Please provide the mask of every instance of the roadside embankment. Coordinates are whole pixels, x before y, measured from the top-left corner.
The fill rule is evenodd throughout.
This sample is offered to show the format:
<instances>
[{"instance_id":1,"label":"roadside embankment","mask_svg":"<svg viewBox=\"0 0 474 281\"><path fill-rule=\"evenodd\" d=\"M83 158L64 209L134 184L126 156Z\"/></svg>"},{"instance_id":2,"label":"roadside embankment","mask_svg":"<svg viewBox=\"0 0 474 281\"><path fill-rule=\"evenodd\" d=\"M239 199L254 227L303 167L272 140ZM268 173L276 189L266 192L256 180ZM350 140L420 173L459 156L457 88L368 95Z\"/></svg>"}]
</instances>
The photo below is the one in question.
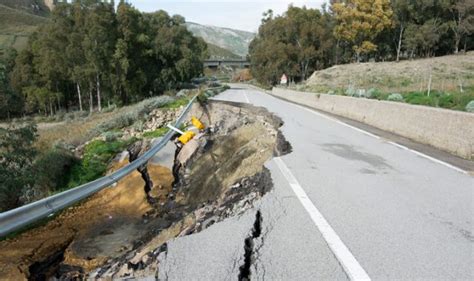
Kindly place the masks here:
<instances>
[{"instance_id":1,"label":"roadside embankment","mask_svg":"<svg viewBox=\"0 0 474 281\"><path fill-rule=\"evenodd\" d=\"M264 163L273 157L289 153L291 147L279 130L282 120L264 109L245 104L214 101L201 101L193 106L189 116L196 116L207 127L196 132L196 136L184 145L172 141L146 165L131 173L112 186L104 189L78 204L62 212L44 224L0 242L0 280L77 280L94 279L105 280L121 278L149 278L167 272L160 265L160 259L165 261L167 252L167 241L199 232L227 218L240 215L252 208L273 186L269 170L264 167ZM112 172L135 160L140 155L149 150L155 140L144 137L136 140L113 158L107 169ZM162 116L151 115L143 124L148 129L153 129ZM189 123L185 130L198 130ZM120 132L131 134L127 127ZM244 250L245 241L241 242Z\"/></svg>"},{"instance_id":2,"label":"roadside embankment","mask_svg":"<svg viewBox=\"0 0 474 281\"><path fill-rule=\"evenodd\" d=\"M279 88L273 88L271 94L278 97L303 105L355 120L410 139L421 143L430 145L438 149L443 150L468 160L474 159L474 114L407 104L392 102L372 100L348 97L295 91Z\"/></svg>"}]
</instances>

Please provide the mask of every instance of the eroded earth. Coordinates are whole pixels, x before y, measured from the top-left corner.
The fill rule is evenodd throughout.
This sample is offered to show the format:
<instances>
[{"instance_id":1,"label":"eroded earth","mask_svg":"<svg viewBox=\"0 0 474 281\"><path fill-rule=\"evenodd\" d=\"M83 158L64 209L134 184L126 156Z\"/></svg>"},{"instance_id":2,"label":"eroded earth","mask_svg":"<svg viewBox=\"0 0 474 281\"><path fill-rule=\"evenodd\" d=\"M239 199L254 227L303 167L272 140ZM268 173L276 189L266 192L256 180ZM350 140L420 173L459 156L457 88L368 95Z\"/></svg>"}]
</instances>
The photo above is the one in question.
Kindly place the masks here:
<instances>
[{"instance_id":1,"label":"eroded earth","mask_svg":"<svg viewBox=\"0 0 474 281\"><path fill-rule=\"evenodd\" d=\"M279 131L282 121L264 109L237 103L212 101L205 104L195 104L190 115L198 117L206 126L205 130L198 133L196 138L181 148L170 141L167 147L168 152L162 150L146 167L142 167L113 186L107 188L81 203L63 212L45 224L0 243L2 254L0 258L0 274L2 278L14 280L29 279L33 280L64 279L107 279L125 277L144 277L153 278L159 276L160 266L159 256L166 253L168 240L199 232L227 218L239 215L252 208L254 203L272 189L271 175L263 164L274 156L287 153L291 148ZM111 172L134 160L151 146L151 141L140 140L118 155L110 165ZM242 247L251 247L252 236L258 235L259 221L257 212L254 228ZM244 256L240 272L245 275L246 265L251 256Z\"/></svg>"}]
</instances>

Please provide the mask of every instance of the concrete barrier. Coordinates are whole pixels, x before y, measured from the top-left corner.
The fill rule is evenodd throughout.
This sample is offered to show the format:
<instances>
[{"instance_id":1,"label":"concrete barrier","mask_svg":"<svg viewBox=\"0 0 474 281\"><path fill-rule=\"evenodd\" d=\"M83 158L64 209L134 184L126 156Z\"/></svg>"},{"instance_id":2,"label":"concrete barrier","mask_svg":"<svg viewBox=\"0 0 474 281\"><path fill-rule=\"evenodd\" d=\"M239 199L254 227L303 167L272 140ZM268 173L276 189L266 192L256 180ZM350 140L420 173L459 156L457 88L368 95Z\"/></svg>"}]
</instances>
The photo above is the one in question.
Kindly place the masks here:
<instances>
[{"instance_id":1,"label":"concrete barrier","mask_svg":"<svg viewBox=\"0 0 474 281\"><path fill-rule=\"evenodd\" d=\"M443 109L392 102L323 94L319 94L289 90L280 88L273 88L272 95L300 104L348 118L359 121L383 130L388 131L424 144L432 146L469 160L474 160L474 114Z\"/></svg>"}]
</instances>

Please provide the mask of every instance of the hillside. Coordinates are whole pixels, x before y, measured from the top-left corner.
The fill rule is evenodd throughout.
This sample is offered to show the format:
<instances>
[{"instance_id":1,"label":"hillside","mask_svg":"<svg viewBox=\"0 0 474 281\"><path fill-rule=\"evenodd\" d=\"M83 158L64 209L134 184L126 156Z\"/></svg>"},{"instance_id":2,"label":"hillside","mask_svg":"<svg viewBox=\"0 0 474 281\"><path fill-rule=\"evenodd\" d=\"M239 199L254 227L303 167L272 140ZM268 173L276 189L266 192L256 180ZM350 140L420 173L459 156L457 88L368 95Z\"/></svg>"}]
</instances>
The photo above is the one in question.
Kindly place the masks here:
<instances>
[{"instance_id":1,"label":"hillside","mask_svg":"<svg viewBox=\"0 0 474 281\"><path fill-rule=\"evenodd\" d=\"M468 105L474 98L474 51L466 54L454 55L408 61L349 64L336 66L316 72L302 85L296 85L297 90L367 98L374 99L404 102L412 104L430 106L458 110L474 112L474 107Z\"/></svg>"},{"instance_id":2,"label":"hillside","mask_svg":"<svg viewBox=\"0 0 474 281\"><path fill-rule=\"evenodd\" d=\"M0 0L0 4L22 12L25 12L31 14L42 16L46 16L48 15L50 11L49 6L50 4L51 6L54 1L52 0Z\"/></svg>"},{"instance_id":3,"label":"hillside","mask_svg":"<svg viewBox=\"0 0 474 281\"><path fill-rule=\"evenodd\" d=\"M255 34L250 32L226 28L211 26L201 25L196 23L188 22L186 24L188 28L193 34L202 38L207 42L222 48L229 50L234 53L240 56L246 56L248 52L248 47L250 43L255 36Z\"/></svg>"},{"instance_id":4,"label":"hillside","mask_svg":"<svg viewBox=\"0 0 474 281\"><path fill-rule=\"evenodd\" d=\"M222 48L211 43L207 43L209 56L210 59L239 59L242 57L234 53L227 49Z\"/></svg>"},{"instance_id":5,"label":"hillside","mask_svg":"<svg viewBox=\"0 0 474 281\"><path fill-rule=\"evenodd\" d=\"M380 62L360 63L341 65L337 65L330 68L315 72L306 82L307 87L324 92L329 90L346 89L350 87L357 89L368 89L372 88L388 92L397 92L422 91L426 90L431 72L432 82L431 88L435 90L456 92L460 91L460 85L463 85L463 91L474 90L474 52L469 52L465 55L453 55L426 59L399 61L401 62Z\"/></svg>"},{"instance_id":6,"label":"hillside","mask_svg":"<svg viewBox=\"0 0 474 281\"><path fill-rule=\"evenodd\" d=\"M11 47L18 49L22 49L26 44L29 36L36 30L37 26L46 21L45 17L49 12L48 8L40 1L34 0L0 0L0 52L4 49Z\"/></svg>"}]
</instances>

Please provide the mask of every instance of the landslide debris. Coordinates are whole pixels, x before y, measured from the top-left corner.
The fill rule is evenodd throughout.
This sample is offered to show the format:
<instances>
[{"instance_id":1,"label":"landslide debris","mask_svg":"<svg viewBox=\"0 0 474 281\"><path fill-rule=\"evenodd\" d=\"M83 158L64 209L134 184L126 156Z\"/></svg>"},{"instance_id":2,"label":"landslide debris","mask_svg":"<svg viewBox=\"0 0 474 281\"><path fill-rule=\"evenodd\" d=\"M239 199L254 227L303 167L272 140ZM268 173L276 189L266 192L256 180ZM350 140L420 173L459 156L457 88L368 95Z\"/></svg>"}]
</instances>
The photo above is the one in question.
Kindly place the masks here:
<instances>
[{"instance_id":1,"label":"landslide debris","mask_svg":"<svg viewBox=\"0 0 474 281\"><path fill-rule=\"evenodd\" d=\"M89 278L143 278L158 277L160 255L166 255L167 247L166 242L174 238L199 232L216 223L229 217L241 214L253 207L254 202L267 193L272 187L270 172L262 166L273 156L288 153L291 147L283 138L278 129L282 124L281 120L264 109L242 104L212 101L204 108L196 106L191 114L196 116L209 126L206 132L184 146L177 154L174 167L175 181L167 202L150 213L150 219L160 218L170 221L171 225L152 234L150 240L120 258L113 259L90 274Z\"/></svg>"},{"instance_id":2,"label":"landslide debris","mask_svg":"<svg viewBox=\"0 0 474 281\"><path fill-rule=\"evenodd\" d=\"M173 168L152 164L142 167L111 187L105 189L79 205L69 209L45 225L22 234L16 238L0 242L2 253L0 260L0 277L15 280L28 279L91 279L158 276L160 254L166 254L167 249L166 242L173 238L198 232L228 217L241 214L252 207L254 203L272 188L270 172L262 166L274 155L286 154L291 149L278 130L282 124L281 120L264 109L242 104L212 101L204 107L195 105L191 113L209 127L195 139L176 151ZM149 143L138 142L118 156L111 170L115 170L135 159L149 147Z\"/></svg>"}]
</instances>

